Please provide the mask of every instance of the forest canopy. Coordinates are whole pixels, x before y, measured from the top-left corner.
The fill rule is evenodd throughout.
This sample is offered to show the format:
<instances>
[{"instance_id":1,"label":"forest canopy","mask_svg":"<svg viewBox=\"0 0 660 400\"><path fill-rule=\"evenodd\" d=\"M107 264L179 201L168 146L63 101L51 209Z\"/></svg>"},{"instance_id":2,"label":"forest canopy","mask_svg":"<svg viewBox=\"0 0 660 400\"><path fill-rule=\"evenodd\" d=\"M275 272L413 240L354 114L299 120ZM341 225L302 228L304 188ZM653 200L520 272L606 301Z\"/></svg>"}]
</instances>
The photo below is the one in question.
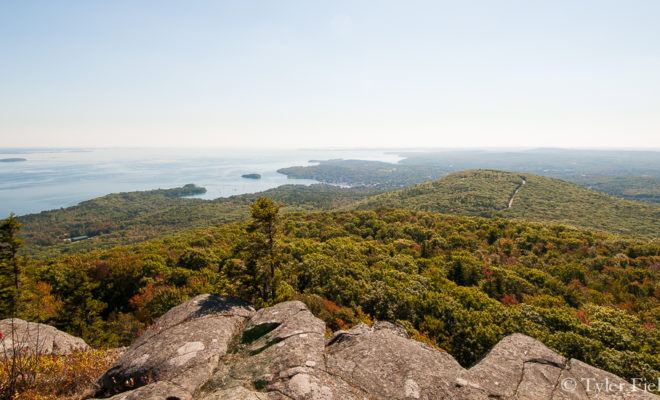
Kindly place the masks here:
<instances>
[{"instance_id":1,"label":"forest canopy","mask_svg":"<svg viewBox=\"0 0 660 400\"><path fill-rule=\"evenodd\" d=\"M644 377L652 379L660 374L660 243L551 225L380 208L375 210L283 214L277 223L273 258L264 258L251 247L250 220L195 230L130 246L61 257L29 265L23 277L26 298L39 297L45 300L38 311L27 302L19 315L30 320L39 317L99 347L114 347L128 344L148 325L170 308L201 292L236 296L260 305L299 298L327 323L329 330L344 329L360 321L387 320L402 324L417 339L452 353L463 366L470 366L503 337L515 331L530 335L565 355L571 356L624 377ZM250 265L270 265L270 259L277 262L265 293L255 283L258 271Z\"/></svg>"}]
</instances>

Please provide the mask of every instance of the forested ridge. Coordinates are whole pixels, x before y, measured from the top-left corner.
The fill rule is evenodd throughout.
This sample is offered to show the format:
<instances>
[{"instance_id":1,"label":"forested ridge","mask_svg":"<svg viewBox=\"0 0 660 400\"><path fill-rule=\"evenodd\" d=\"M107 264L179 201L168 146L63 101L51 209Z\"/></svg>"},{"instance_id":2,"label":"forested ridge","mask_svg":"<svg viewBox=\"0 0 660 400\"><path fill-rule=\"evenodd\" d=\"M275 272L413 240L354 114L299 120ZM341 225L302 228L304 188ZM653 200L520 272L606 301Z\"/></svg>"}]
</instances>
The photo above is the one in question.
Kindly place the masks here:
<instances>
[{"instance_id":1,"label":"forested ridge","mask_svg":"<svg viewBox=\"0 0 660 400\"><path fill-rule=\"evenodd\" d=\"M429 211L463 215L491 217L495 216L520 220L555 223L626 235L656 238L660 236L660 207L636 202L619 198L584 188L574 184L556 179L529 174L491 170L469 170L451 174L438 180L417 185L403 190L388 192L365 199L353 205L358 209L368 209L382 206L396 208ZM507 206L518 186L520 189L511 208ZM523 179L527 183L522 186Z\"/></svg>"},{"instance_id":2,"label":"forested ridge","mask_svg":"<svg viewBox=\"0 0 660 400\"><path fill-rule=\"evenodd\" d=\"M314 165L283 168L278 171L292 178L313 179L326 183L347 185L352 187L361 186L377 187L390 190L406 188L425 182L438 179L452 173L478 168L520 172L553 178L575 183L583 187L623 198L657 205L660 201L660 162L656 152L603 151L546 149L523 151L434 151L399 153L404 159L396 163L359 160L333 160L319 161Z\"/></svg>"},{"instance_id":3,"label":"forested ridge","mask_svg":"<svg viewBox=\"0 0 660 400\"><path fill-rule=\"evenodd\" d=\"M389 209L370 210L283 214L276 220L272 255L263 252L268 242L256 221L243 221L200 229L136 245L56 258L26 266L21 316L27 319L47 321L98 346L114 347L128 344L153 320L173 306L199 293L213 293L237 296L260 306L294 298L302 300L335 331L362 321L387 320L403 324L415 338L452 353L465 367L472 364L508 333L519 332L535 337L566 356L574 357L624 377L657 377L660 372L660 248L659 243L567 228L563 226Z\"/></svg>"}]
</instances>

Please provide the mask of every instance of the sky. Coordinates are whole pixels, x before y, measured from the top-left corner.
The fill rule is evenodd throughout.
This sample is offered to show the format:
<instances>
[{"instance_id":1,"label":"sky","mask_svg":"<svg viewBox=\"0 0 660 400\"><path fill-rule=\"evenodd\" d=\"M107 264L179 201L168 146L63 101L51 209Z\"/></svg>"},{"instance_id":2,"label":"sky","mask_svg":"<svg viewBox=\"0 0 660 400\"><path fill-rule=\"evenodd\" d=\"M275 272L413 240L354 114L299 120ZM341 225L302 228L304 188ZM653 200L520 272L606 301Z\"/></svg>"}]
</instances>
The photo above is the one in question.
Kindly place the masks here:
<instances>
[{"instance_id":1,"label":"sky","mask_svg":"<svg viewBox=\"0 0 660 400\"><path fill-rule=\"evenodd\" d=\"M367 1L358 0L180 1L66 1L0 0L0 147L219 147L228 148L415 147L613 147L660 148L660 1L565 0Z\"/></svg>"}]
</instances>

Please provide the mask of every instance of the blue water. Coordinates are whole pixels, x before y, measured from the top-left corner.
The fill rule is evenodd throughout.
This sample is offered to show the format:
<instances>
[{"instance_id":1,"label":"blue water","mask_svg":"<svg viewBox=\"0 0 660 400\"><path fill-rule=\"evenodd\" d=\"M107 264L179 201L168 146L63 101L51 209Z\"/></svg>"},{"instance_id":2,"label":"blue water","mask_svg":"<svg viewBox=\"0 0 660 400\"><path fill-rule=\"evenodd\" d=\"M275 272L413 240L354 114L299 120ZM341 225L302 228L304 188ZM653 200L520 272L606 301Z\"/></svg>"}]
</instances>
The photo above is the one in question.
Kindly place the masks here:
<instances>
[{"instance_id":1,"label":"blue water","mask_svg":"<svg viewBox=\"0 0 660 400\"><path fill-rule=\"evenodd\" d=\"M342 158L396 162L401 159L398 155L374 150L329 150L259 151L210 149L0 149L0 159L18 157L28 159L22 162L0 162L0 219L12 212L20 215L71 206L83 201L111 193L176 187L191 183L208 188L206 194L197 197L212 199L239 194L259 192L285 184L311 184L317 182L310 180L291 180L275 171L280 168L297 165L309 165L309 161ZM245 179L240 176L247 173L258 173L263 176L261 180Z\"/></svg>"}]
</instances>

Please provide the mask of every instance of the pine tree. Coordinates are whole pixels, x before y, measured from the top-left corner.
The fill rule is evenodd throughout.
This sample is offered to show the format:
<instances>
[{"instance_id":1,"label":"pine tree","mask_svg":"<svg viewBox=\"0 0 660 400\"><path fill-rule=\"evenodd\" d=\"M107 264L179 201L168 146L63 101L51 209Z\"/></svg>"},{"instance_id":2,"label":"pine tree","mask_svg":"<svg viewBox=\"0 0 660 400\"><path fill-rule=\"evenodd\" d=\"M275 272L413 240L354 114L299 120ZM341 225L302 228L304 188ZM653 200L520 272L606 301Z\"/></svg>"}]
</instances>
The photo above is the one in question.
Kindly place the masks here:
<instances>
[{"instance_id":1,"label":"pine tree","mask_svg":"<svg viewBox=\"0 0 660 400\"><path fill-rule=\"evenodd\" d=\"M22 262L18 255L18 251L23 244L22 240L16 236L22 226L12 213L8 218L0 221L0 302L0 312L3 318L16 313L20 286L20 277Z\"/></svg>"},{"instance_id":2,"label":"pine tree","mask_svg":"<svg viewBox=\"0 0 660 400\"><path fill-rule=\"evenodd\" d=\"M263 299L271 298L271 300L275 298L277 288L276 273L278 266L278 262L276 248L276 238L278 231L277 223L279 218L278 212L281 207L272 200L267 198L258 198L256 202L250 206L252 220L247 230L250 234L251 248L248 264L253 273L258 275L255 283L261 281Z\"/></svg>"}]
</instances>

